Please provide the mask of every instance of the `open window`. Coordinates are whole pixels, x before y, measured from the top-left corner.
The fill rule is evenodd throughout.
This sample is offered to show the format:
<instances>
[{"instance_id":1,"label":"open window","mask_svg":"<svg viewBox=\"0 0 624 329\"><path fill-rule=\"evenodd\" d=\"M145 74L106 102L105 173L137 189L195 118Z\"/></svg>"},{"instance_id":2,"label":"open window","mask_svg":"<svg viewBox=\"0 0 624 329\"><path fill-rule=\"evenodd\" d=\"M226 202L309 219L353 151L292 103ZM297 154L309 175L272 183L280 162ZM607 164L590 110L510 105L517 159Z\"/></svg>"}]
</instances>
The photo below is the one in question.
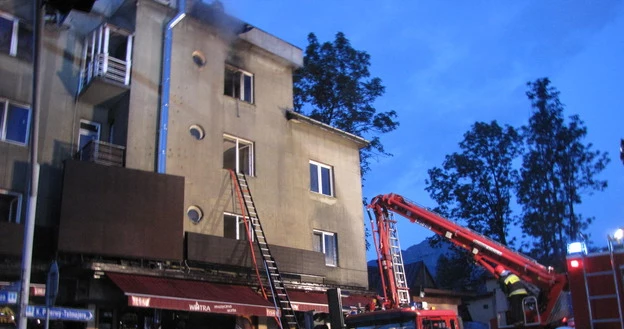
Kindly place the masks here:
<instances>
[{"instance_id":1,"label":"open window","mask_svg":"<svg viewBox=\"0 0 624 329\"><path fill-rule=\"evenodd\" d=\"M23 21L9 14L0 11L0 53L4 53L9 55L29 61L32 61L33 45L33 35L31 27L23 23Z\"/></svg>"},{"instance_id":2,"label":"open window","mask_svg":"<svg viewBox=\"0 0 624 329\"><path fill-rule=\"evenodd\" d=\"M253 74L233 67L226 64L224 75L224 95L225 95L239 99L249 103L253 103L254 79Z\"/></svg>"},{"instance_id":3,"label":"open window","mask_svg":"<svg viewBox=\"0 0 624 329\"><path fill-rule=\"evenodd\" d=\"M92 141L96 141L96 142L100 140L100 134L101 126L99 123L81 119L80 122L78 145L78 151L84 150L84 147Z\"/></svg>"},{"instance_id":4,"label":"open window","mask_svg":"<svg viewBox=\"0 0 624 329\"><path fill-rule=\"evenodd\" d=\"M20 223L21 219L22 199L22 195L18 193L13 192L0 189L0 222Z\"/></svg>"},{"instance_id":5,"label":"open window","mask_svg":"<svg viewBox=\"0 0 624 329\"><path fill-rule=\"evenodd\" d=\"M227 238L239 240L248 240L247 231L245 228L245 221L243 216L229 213L224 213L223 221L224 225L224 237ZM248 217L247 219L247 224L251 225ZM251 238L253 242L253 234ZM251 233L251 227L249 231Z\"/></svg>"},{"instance_id":6,"label":"open window","mask_svg":"<svg viewBox=\"0 0 624 329\"><path fill-rule=\"evenodd\" d=\"M254 146L253 142L228 135L224 135L223 142L223 168L233 170L237 173L242 173L249 176L254 176Z\"/></svg>"}]
</instances>

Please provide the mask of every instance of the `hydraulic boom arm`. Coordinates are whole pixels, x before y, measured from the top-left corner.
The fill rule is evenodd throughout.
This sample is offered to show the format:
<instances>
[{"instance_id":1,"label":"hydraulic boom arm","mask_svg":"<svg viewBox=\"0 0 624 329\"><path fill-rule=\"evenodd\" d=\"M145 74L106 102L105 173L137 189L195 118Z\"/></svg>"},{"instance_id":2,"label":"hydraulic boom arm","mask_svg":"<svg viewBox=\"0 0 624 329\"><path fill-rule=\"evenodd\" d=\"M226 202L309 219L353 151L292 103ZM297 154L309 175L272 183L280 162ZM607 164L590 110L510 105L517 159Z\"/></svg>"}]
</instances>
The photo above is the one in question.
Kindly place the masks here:
<instances>
[{"instance_id":1,"label":"hydraulic boom arm","mask_svg":"<svg viewBox=\"0 0 624 329\"><path fill-rule=\"evenodd\" d=\"M567 276L555 273L551 267L545 267L534 260L510 249L499 243L430 211L409 201L397 194L386 194L375 197L368 207L374 210L378 226L384 225L383 223L391 221L388 217L388 211L398 214L413 222L421 225L437 234L446 238L455 245L469 251L476 262L477 262L496 277L495 267L500 265L514 273L524 281L538 287L545 298L545 304L540 306L543 320L548 322L549 317L555 306L556 300L567 284Z\"/></svg>"}]
</instances>

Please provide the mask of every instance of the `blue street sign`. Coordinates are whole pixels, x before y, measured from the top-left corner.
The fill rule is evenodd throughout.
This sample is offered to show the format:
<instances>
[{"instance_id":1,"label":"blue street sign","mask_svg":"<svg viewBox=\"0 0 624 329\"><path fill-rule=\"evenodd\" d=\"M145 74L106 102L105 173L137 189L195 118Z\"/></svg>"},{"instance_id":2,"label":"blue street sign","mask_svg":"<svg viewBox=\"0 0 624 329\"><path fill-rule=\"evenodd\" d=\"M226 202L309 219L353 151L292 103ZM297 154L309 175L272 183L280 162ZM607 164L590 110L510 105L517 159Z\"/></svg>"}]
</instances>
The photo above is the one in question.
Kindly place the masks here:
<instances>
[{"instance_id":1,"label":"blue street sign","mask_svg":"<svg viewBox=\"0 0 624 329\"><path fill-rule=\"evenodd\" d=\"M47 280L46 287L46 306L49 307L53 306L57 297L58 293L59 279L59 270L57 262L53 261L50 267Z\"/></svg>"},{"instance_id":2,"label":"blue street sign","mask_svg":"<svg viewBox=\"0 0 624 329\"><path fill-rule=\"evenodd\" d=\"M54 307L49 309L49 319L52 320L77 321L91 321L94 317L93 313L89 310L85 309L76 309L66 308ZM40 306L28 305L26 311L26 317L31 318L45 319L48 308L44 306Z\"/></svg>"},{"instance_id":3,"label":"blue street sign","mask_svg":"<svg viewBox=\"0 0 624 329\"><path fill-rule=\"evenodd\" d=\"M0 291L0 305L7 304L17 304L17 299L18 293L14 291Z\"/></svg>"}]
</instances>

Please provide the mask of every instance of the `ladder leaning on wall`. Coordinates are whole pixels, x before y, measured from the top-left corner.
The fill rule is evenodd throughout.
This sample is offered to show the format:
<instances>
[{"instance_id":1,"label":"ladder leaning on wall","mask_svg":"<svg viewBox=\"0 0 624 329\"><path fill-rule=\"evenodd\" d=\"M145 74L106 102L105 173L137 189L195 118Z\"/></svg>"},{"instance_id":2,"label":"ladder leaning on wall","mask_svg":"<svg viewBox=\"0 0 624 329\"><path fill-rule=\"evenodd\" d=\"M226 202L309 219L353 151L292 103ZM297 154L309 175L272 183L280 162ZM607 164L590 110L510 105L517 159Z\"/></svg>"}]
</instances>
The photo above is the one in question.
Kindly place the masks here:
<instances>
[{"instance_id":1,"label":"ladder leaning on wall","mask_svg":"<svg viewBox=\"0 0 624 329\"><path fill-rule=\"evenodd\" d=\"M279 309L280 321L277 321L281 329L290 328L300 329L295 313L289 298L276 262L270 251L269 245L266 239L248 183L245 174L230 170L233 185L243 217L246 230L251 249L253 261L263 295L266 299L275 305L276 311ZM253 247L253 241L255 241L257 246L260 251L269 287L265 287L262 282Z\"/></svg>"}]
</instances>

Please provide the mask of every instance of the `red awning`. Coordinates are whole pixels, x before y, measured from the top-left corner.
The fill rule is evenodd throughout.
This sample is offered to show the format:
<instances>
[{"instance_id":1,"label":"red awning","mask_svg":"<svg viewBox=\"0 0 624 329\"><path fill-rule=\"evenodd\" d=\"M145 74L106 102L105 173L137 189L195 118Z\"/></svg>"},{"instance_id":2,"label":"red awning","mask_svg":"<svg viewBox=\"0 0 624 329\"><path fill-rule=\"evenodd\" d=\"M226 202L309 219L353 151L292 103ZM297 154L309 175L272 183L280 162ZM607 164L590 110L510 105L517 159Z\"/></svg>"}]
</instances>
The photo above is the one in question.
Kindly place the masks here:
<instances>
[{"instance_id":1,"label":"red awning","mask_svg":"<svg viewBox=\"0 0 624 329\"><path fill-rule=\"evenodd\" d=\"M249 287L211 283L199 281L194 281L115 273L107 273L108 277L128 296L128 305L136 307L141 307L199 312L263 316L273 317L276 313L273 306Z\"/></svg>"},{"instance_id":2,"label":"red awning","mask_svg":"<svg viewBox=\"0 0 624 329\"><path fill-rule=\"evenodd\" d=\"M317 292L294 290L288 290L288 296L295 311L313 311L323 313L329 313L327 294L323 292Z\"/></svg>"}]
</instances>

